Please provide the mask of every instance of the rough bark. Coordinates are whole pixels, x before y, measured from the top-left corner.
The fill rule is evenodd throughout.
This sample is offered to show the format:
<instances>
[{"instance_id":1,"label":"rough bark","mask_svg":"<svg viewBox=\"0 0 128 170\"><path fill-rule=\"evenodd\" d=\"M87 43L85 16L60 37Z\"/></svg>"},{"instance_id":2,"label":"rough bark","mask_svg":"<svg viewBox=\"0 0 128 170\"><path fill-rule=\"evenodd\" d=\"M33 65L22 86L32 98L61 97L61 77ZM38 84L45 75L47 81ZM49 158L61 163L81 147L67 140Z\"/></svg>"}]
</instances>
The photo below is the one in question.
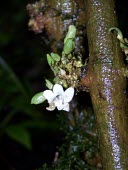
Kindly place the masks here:
<instances>
[{"instance_id":1,"label":"rough bark","mask_svg":"<svg viewBox=\"0 0 128 170\"><path fill-rule=\"evenodd\" d=\"M126 80L123 76L121 71L124 66L122 53L120 49L118 39L117 41L116 36L108 32L109 28L117 26L114 8L114 4L113 0L87 0L87 32L89 48L90 57L89 58L89 71L88 73L90 81L90 93L93 105L95 116L96 114L99 139L100 149L102 158L103 168L105 170L115 170L117 169L124 170L128 169L128 133L126 111L127 113L126 104L126 92L125 94L126 86Z\"/></svg>"},{"instance_id":2,"label":"rough bark","mask_svg":"<svg viewBox=\"0 0 128 170\"><path fill-rule=\"evenodd\" d=\"M74 24L77 28L76 47L76 52L80 52L84 55L85 53L83 45L84 44L83 42L86 34L85 23L86 23L85 6L84 0L40 0L39 2L35 2L35 4L31 4L27 5L27 10L29 11L30 19L29 25L34 32L39 33L43 32L43 31L47 32L49 40L51 45L52 51L57 52L62 51L63 45L63 40L68 29L69 25Z\"/></svg>"},{"instance_id":3,"label":"rough bark","mask_svg":"<svg viewBox=\"0 0 128 170\"><path fill-rule=\"evenodd\" d=\"M85 27L86 20L85 9L85 5L84 0L54 0L50 1L48 0L44 0L47 2L45 2L48 6L52 8L48 10L46 10L46 17L51 18L52 22L46 27L48 33L50 33L50 35L52 38L53 43L52 44L52 48L54 51L58 51L60 47L60 51L62 51L63 44L63 40L66 33L68 29L69 25L73 24L74 25L77 27L77 32L76 45L77 53L78 51L84 54L84 50L83 45L84 37L86 32ZM53 10L54 8L54 13L55 15L52 14Z\"/></svg>"}]
</instances>

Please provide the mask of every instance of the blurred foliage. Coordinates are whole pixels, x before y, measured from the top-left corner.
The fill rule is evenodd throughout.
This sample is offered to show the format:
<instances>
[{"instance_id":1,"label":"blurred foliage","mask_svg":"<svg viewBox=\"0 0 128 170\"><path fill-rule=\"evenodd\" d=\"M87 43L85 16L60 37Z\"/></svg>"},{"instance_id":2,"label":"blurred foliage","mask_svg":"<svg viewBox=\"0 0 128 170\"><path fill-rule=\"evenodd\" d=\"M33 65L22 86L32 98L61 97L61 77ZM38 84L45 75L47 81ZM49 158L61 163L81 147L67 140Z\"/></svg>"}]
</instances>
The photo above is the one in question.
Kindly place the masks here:
<instances>
[{"instance_id":1,"label":"blurred foliage","mask_svg":"<svg viewBox=\"0 0 128 170\"><path fill-rule=\"evenodd\" d=\"M34 127L39 128L47 128L51 126L52 128L55 127L56 129L56 125L54 123L49 125L49 121L48 123L43 116L43 114L37 110L30 104L31 96L28 92L24 85L23 85L15 74L4 60L0 57L0 67L1 75L0 88L1 92L2 100L0 100L1 121L0 125L2 133L6 133L12 138L19 142L29 149L32 147L31 144L30 135L27 129L30 128ZM30 89L29 85L27 88Z\"/></svg>"},{"instance_id":2,"label":"blurred foliage","mask_svg":"<svg viewBox=\"0 0 128 170\"><path fill-rule=\"evenodd\" d=\"M0 57L0 76L0 91L1 95L0 104L0 144L5 137L5 134L13 140L15 144L15 141L24 146L27 150L33 150L34 144L32 141L32 136L38 131L50 130L56 132L58 128L58 125L55 120L54 116L49 117L49 114L46 114L46 110L41 107L35 107L30 104L32 95L36 92L45 88L44 83L44 74L46 77L47 69L46 58L44 58L49 47L45 44L43 39L36 35L28 29L28 25L27 24L28 20L28 16L26 10L26 5L31 1L25 0L23 1L14 0L10 1L3 2L3 3L0 9L1 18L0 21ZM0 160L1 158L3 153L0 152ZM5 160L10 158L4 158ZM43 48L43 53L41 52ZM44 70L41 68L45 68ZM52 114L55 115L55 113Z\"/></svg>"}]
</instances>

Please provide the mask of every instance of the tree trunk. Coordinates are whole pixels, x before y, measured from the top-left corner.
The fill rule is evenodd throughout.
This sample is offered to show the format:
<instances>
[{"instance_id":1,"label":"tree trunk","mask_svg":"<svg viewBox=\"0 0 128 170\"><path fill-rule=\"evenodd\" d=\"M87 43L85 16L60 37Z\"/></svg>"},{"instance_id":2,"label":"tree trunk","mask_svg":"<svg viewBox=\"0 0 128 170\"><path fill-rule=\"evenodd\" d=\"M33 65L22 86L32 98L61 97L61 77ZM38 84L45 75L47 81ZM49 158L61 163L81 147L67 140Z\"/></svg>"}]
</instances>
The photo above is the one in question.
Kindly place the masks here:
<instances>
[{"instance_id":1,"label":"tree trunk","mask_svg":"<svg viewBox=\"0 0 128 170\"><path fill-rule=\"evenodd\" d=\"M95 115L96 115L101 154L102 158L103 168L105 170L116 170L114 169L127 170L128 168L128 133L126 111L127 113L126 104L126 92L125 94L126 86L126 80L123 76L121 71L124 66L123 57L120 49L118 39L117 41L116 36L108 32L109 28L117 26L114 8L114 4L113 0L87 0L87 32L89 48L90 57L89 58L88 73L90 81L90 93Z\"/></svg>"}]
</instances>

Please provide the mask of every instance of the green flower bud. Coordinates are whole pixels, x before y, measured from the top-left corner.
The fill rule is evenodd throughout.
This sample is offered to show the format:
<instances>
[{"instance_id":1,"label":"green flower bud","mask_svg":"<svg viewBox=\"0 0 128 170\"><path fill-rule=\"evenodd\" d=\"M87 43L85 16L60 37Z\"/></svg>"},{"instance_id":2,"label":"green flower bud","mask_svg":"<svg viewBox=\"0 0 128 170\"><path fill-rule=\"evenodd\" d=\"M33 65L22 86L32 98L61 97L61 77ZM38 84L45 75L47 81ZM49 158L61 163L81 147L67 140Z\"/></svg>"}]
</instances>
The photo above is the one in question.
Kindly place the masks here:
<instances>
[{"instance_id":1,"label":"green flower bud","mask_svg":"<svg viewBox=\"0 0 128 170\"><path fill-rule=\"evenodd\" d=\"M66 57L69 59L73 58L72 57L72 54L70 54Z\"/></svg>"},{"instance_id":2,"label":"green flower bud","mask_svg":"<svg viewBox=\"0 0 128 170\"><path fill-rule=\"evenodd\" d=\"M69 54L74 50L75 46L75 44L73 40L72 39L68 39L64 45L64 53L68 55Z\"/></svg>"},{"instance_id":3,"label":"green flower bud","mask_svg":"<svg viewBox=\"0 0 128 170\"><path fill-rule=\"evenodd\" d=\"M60 61L60 56L59 55L55 53L51 53L51 57L56 61Z\"/></svg>"},{"instance_id":4,"label":"green flower bud","mask_svg":"<svg viewBox=\"0 0 128 170\"><path fill-rule=\"evenodd\" d=\"M62 84L64 88L68 88L68 84L67 84L66 80L62 80Z\"/></svg>"},{"instance_id":5,"label":"green flower bud","mask_svg":"<svg viewBox=\"0 0 128 170\"><path fill-rule=\"evenodd\" d=\"M46 83L46 86L51 90L53 87L53 85L49 80L45 79Z\"/></svg>"},{"instance_id":6,"label":"green flower bud","mask_svg":"<svg viewBox=\"0 0 128 170\"><path fill-rule=\"evenodd\" d=\"M54 81L55 84L60 84L60 80L58 76L56 77L55 77L53 81Z\"/></svg>"},{"instance_id":7,"label":"green flower bud","mask_svg":"<svg viewBox=\"0 0 128 170\"><path fill-rule=\"evenodd\" d=\"M109 33L110 32L114 30L118 31L117 32L117 38L120 42L124 43L123 35L120 29L116 27L113 27L109 29Z\"/></svg>"},{"instance_id":8,"label":"green flower bud","mask_svg":"<svg viewBox=\"0 0 128 170\"><path fill-rule=\"evenodd\" d=\"M31 102L31 104L38 104L42 103L46 100L44 96L43 97L43 92L40 92L36 94L32 97Z\"/></svg>"},{"instance_id":9,"label":"green flower bud","mask_svg":"<svg viewBox=\"0 0 128 170\"><path fill-rule=\"evenodd\" d=\"M50 67L53 66L55 61L54 60L48 53L47 56L47 60Z\"/></svg>"},{"instance_id":10,"label":"green flower bud","mask_svg":"<svg viewBox=\"0 0 128 170\"><path fill-rule=\"evenodd\" d=\"M62 76L65 76L66 75L66 71L60 68L60 72L58 73Z\"/></svg>"},{"instance_id":11,"label":"green flower bud","mask_svg":"<svg viewBox=\"0 0 128 170\"><path fill-rule=\"evenodd\" d=\"M68 39L74 39L76 35L76 29L74 25L70 25L68 31L68 32L64 40L64 45Z\"/></svg>"}]
</instances>

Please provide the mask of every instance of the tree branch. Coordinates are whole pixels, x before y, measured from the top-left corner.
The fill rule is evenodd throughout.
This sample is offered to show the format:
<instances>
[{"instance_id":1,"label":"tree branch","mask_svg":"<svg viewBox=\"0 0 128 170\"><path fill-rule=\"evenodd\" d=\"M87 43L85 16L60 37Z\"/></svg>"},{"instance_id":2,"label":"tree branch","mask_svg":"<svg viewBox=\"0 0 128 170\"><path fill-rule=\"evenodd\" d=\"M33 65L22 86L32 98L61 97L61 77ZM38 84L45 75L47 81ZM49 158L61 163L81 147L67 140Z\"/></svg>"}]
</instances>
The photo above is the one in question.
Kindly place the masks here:
<instances>
[{"instance_id":1,"label":"tree branch","mask_svg":"<svg viewBox=\"0 0 128 170\"><path fill-rule=\"evenodd\" d=\"M94 110L97 120L98 132L100 144L100 148L102 157L103 165L104 170L116 170L114 169L126 170L128 166L128 133L126 111L127 113L126 106L126 94L124 93L126 88L126 78L122 75L122 71L121 71L124 66L122 53L120 49L118 39L117 41L116 36L108 32L109 28L117 26L116 18L114 8L114 4L113 0L87 0L87 32L89 48L89 53L90 53L88 69L90 81L90 93L93 105Z\"/></svg>"}]
</instances>

